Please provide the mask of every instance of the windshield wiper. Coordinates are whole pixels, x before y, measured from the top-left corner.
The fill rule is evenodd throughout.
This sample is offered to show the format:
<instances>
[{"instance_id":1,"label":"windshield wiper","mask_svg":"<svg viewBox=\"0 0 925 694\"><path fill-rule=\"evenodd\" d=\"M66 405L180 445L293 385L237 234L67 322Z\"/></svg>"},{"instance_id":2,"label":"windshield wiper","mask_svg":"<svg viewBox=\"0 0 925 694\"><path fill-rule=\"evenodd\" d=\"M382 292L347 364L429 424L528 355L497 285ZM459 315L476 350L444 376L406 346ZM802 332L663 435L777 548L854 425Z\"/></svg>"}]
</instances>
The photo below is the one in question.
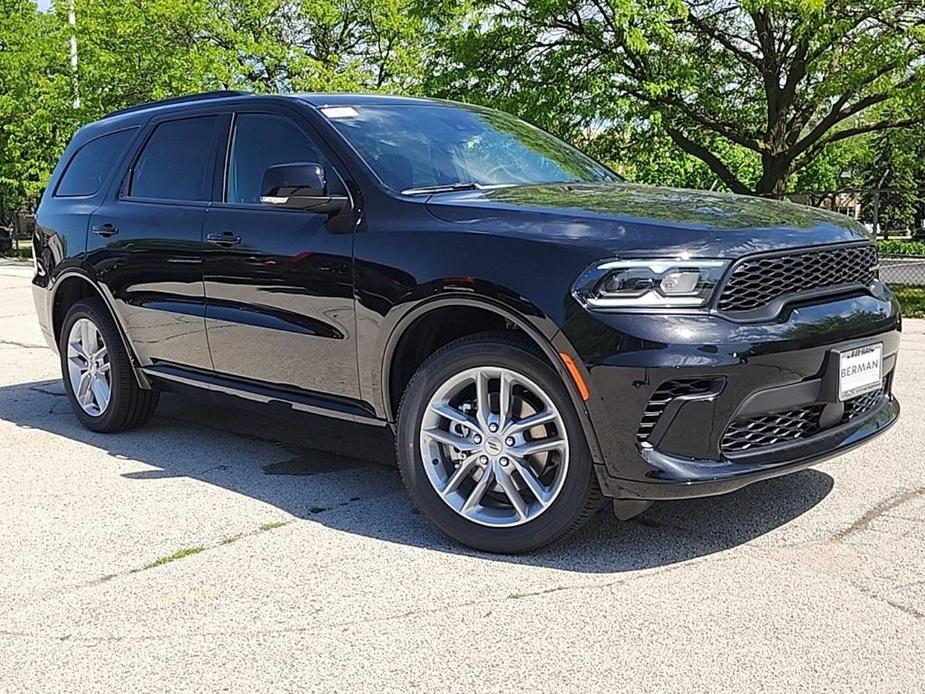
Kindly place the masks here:
<instances>
[{"instance_id":1,"label":"windshield wiper","mask_svg":"<svg viewBox=\"0 0 925 694\"><path fill-rule=\"evenodd\" d=\"M466 190L476 190L483 187L475 182L459 182L450 184L442 184L431 186L410 188L402 191L402 194L411 195L428 194Z\"/></svg>"}]
</instances>

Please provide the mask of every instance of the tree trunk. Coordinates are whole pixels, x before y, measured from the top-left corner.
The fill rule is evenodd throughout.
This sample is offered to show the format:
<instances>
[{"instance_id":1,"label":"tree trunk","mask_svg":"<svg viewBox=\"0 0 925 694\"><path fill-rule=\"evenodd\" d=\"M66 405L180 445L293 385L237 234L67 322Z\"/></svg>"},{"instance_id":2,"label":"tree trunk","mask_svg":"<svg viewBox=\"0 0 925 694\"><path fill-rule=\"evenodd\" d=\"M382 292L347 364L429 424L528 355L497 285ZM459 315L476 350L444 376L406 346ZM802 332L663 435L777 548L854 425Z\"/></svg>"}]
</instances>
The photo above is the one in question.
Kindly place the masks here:
<instances>
[{"instance_id":1,"label":"tree trunk","mask_svg":"<svg viewBox=\"0 0 925 694\"><path fill-rule=\"evenodd\" d=\"M782 198L786 192L791 170L790 162L785 156L779 155L762 155L762 175L755 187L755 193L760 196L775 198Z\"/></svg>"}]
</instances>

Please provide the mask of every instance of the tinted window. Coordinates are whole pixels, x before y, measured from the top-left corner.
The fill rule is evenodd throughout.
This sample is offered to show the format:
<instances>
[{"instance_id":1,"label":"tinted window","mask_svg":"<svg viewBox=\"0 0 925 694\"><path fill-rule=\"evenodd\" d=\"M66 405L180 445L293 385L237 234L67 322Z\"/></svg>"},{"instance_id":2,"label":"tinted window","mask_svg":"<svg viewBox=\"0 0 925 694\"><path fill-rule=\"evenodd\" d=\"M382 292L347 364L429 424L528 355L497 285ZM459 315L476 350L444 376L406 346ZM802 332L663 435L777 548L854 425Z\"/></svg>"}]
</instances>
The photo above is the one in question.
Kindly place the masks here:
<instances>
[{"instance_id":1,"label":"tinted window","mask_svg":"<svg viewBox=\"0 0 925 694\"><path fill-rule=\"evenodd\" d=\"M218 116L209 116L162 123L157 127L145 146L134 167L129 192L132 197L178 200L206 200L210 198L211 181L210 176L212 158L211 154Z\"/></svg>"},{"instance_id":2,"label":"tinted window","mask_svg":"<svg viewBox=\"0 0 925 694\"><path fill-rule=\"evenodd\" d=\"M264 173L268 167L280 164L295 163L317 163L325 167L327 181L332 189L337 189L339 180L326 159L317 147L301 128L287 118L266 114L241 114L236 121L229 163L226 201L236 203L259 204Z\"/></svg>"},{"instance_id":3,"label":"tinted window","mask_svg":"<svg viewBox=\"0 0 925 694\"><path fill-rule=\"evenodd\" d=\"M103 183L135 134L135 130L131 129L108 134L91 141L78 150L68 165L56 191L56 196L76 196L93 195L99 191Z\"/></svg>"},{"instance_id":4,"label":"tinted window","mask_svg":"<svg viewBox=\"0 0 925 694\"><path fill-rule=\"evenodd\" d=\"M322 108L322 112L351 143L385 183L393 189L404 190L419 187L461 184L498 185L604 181L619 180L615 174L569 145L533 126L504 113L472 106L428 105L380 105Z\"/></svg>"}]
</instances>

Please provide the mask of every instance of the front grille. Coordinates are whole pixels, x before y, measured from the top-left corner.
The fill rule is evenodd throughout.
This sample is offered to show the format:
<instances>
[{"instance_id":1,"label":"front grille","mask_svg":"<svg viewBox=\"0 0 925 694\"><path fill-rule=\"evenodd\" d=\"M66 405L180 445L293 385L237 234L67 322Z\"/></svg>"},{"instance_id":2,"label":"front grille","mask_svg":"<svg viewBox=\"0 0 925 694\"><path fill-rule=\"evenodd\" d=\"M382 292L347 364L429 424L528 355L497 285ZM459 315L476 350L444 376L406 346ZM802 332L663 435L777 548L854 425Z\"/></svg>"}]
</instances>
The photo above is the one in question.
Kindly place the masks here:
<instances>
[{"instance_id":1,"label":"front grille","mask_svg":"<svg viewBox=\"0 0 925 694\"><path fill-rule=\"evenodd\" d=\"M843 421L848 421L865 414L874 408L880 401L886 391L886 378L880 389L851 399L845 402L845 411Z\"/></svg>"},{"instance_id":2,"label":"front grille","mask_svg":"<svg viewBox=\"0 0 925 694\"><path fill-rule=\"evenodd\" d=\"M653 393L641 419L637 432L637 440L644 441L648 438L668 404L674 399L682 396L707 394L713 391L715 387L715 379L683 379L663 382Z\"/></svg>"},{"instance_id":3,"label":"front grille","mask_svg":"<svg viewBox=\"0 0 925 694\"><path fill-rule=\"evenodd\" d=\"M848 246L750 259L738 263L733 269L719 299L718 308L725 312L753 311L764 307L781 297L819 289L853 286L868 286L875 278L875 267L877 263L877 251L874 245Z\"/></svg>"},{"instance_id":4,"label":"front grille","mask_svg":"<svg viewBox=\"0 0 925 694\"><path fill-rule=\"evenodd\" d=\"M730 424L723 437L721 446L724 452L729 453L741 452L749 449L769 446L779 443L803 438L813 435L820 430L819 417L825 405L818 404L805 407L753 417L737 419Z\"/></svg>"},{"instance_id":5,"label":"front grille","mask_svg":"<svg viewBox=\"0 0 925 694\"><path fill-rule=\"evenodd\" d=\"M736 453L809 437L822 431L820 416L826 405L822 402L800 408L733 420L723 435L721 446L724 453ZM844 401L844 413L840 423L845 423L868 413L878 405L887 392L887 379L884 379L881 389Z\"/></svg>"}]
</instances>

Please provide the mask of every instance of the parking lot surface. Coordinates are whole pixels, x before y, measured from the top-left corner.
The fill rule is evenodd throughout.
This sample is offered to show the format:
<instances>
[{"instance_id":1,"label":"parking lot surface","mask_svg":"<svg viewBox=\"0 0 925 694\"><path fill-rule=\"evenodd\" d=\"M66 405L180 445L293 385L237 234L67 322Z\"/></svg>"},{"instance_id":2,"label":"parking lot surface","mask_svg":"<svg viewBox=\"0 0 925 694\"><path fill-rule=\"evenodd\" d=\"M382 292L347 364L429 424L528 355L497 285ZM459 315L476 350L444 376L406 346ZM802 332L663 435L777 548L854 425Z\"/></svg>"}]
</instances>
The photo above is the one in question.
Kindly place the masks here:
<instances>
[{"instance_id":1,"label":"parking lot surface","mask_svg":"<svg viewBox=\"0 0 925 694\"><path fill-rule=\"evenodd\" d=\"M634 521L622 522L603 511L574 539L532 556L508 557L472 553L441 536L412 509L394 469L388 432L310 418L280 418L167 395L150 426L120 435L98 435L79 427L63 394L57 359L44 345L32 310L29 264L0 265L0 692L220 691L487 691L738 691L922 692L925 679L925 322L906 321L895 389L905 409L900 423L874 443L834 461L720 498L658 504Z\"/></svg>"}]
</instances>

